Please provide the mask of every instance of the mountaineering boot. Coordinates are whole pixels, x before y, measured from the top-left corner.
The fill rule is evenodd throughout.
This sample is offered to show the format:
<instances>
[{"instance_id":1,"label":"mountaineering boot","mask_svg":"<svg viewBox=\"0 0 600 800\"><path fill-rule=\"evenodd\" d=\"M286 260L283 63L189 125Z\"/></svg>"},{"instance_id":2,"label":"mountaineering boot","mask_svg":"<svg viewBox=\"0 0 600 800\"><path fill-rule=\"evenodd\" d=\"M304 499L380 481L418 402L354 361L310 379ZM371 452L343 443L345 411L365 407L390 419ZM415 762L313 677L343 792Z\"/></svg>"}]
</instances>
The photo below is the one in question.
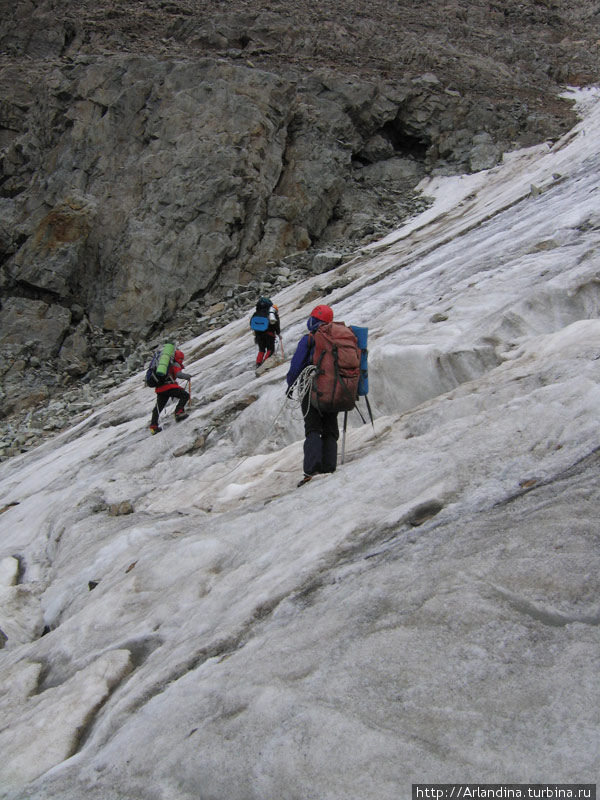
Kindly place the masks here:
<instances>
[{"instance_id":1,"label":"mountaineering boot","mask_svg":"<svg viewBox=\"0 0 600 800\"><path fill-rule=\"evenodd\" d=\"M175 412L175 419L178 423L179 422L186 419L189 416L188 413L183 410L179 412Z\"/></svg>"},{"instance_id":2,"label":"mountaineering boot","mask_svg":"<svg viewBox=\"0 0 600 800\"><path fill-rule=\"evenodd\" d=\"M307 483L311 480L313 476L308 474L304 474L304 476L297 485L297 487L299 487Z\"/></svg>"},{"instance_id":3,"label":"mountaineering boot","mask_svg":"<svg viewBox=\"0 0 600 800\"><path fill-rule=\"evenodd\" d=\"M152 435L154 435L162 431L162 427L161 427L157 425L150 425L150 431Z\"/></svg>"}]
</instances>

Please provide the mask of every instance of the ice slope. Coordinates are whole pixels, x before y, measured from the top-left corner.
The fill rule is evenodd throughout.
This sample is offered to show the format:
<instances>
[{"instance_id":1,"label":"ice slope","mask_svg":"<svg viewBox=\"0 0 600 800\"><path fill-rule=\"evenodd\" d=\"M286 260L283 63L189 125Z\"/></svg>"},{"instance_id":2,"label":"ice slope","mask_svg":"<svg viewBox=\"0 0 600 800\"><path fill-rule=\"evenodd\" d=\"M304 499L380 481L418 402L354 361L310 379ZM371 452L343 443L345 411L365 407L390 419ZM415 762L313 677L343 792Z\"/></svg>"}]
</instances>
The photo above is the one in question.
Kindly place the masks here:
<instances>
[{"instance_id":1,"label":"ice slope","mask_svg":"<svg viewBox=\"0 0 600 800\"><path fill-rule=\"evenodd\" d=\"M376 418L374 429L352 414L345 462L336 473L295 489L301 471L302 429L300 410L284 400L285 364L255 378L254 349L246 318L183 344L194 393L191 418L178 426L168 417L161 436L147 435L152 396L136 375L72 430L0 467L0 627L7 639L0 655L0 797L16 800L220 800L393 799L408 796L414 782L596 782L600 749L598 512L600 465L600 94L590 91L577 94L583 121L560 141L512 154L498 167L478 175L429 180L422 189L437 200L429 210L338 269L287 289L277 297L288 357L315 302L327 301L341 320L370 327L370 395Z\"/></svg>"}]
</instances>

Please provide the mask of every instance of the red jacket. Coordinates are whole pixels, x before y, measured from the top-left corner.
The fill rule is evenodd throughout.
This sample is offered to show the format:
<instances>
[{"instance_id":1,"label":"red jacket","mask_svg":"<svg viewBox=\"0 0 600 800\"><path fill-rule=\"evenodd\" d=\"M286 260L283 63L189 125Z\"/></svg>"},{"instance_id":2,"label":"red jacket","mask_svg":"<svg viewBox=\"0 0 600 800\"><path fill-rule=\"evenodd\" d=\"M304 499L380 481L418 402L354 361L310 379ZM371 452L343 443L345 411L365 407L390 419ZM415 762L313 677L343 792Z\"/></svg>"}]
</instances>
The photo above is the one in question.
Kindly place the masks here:
<instances>
[{"instance_id":1,"label":"red jacket","mask_svg":"<svg viewBox=\"0 0 600 800\"><path fill-rule=\"evenodd\" d=\"M181 388L177 382L176 382L178 378L185 380L190 380L192 377L183 371L183 365L176 362L170 366L166 377L171 380L156 388L155 393L161 393L173 389Z\"/></svg>"}]
</instances>

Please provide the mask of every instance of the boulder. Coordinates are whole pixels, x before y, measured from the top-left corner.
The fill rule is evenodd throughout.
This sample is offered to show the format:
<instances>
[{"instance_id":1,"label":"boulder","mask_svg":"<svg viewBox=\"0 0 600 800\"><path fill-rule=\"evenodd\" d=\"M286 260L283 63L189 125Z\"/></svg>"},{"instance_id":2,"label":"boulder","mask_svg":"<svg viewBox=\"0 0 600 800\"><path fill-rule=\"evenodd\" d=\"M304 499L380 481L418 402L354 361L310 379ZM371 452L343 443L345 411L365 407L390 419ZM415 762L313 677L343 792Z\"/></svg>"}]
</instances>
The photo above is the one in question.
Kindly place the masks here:
<instances>
[{"instance_id":1,"label":"boulder","mask_svg":"<svg viewBox=\"0 0 600 800\"><path fill-rule=\"evenodd\" d=\"M333 269L341 263L343 255L338 252L325 251L318 254L314 257L312 264L312 270L316 275Z\"/></svg>"},{"instance_id":2,"label":"boulder","mask_svg":"<svg viewBox=\"0 0 600 800\"><path fill-rule=\"evenodd\" d=\"M501 148L495 143L492 137L489 133L483 132L473 136L473 145L469 157L469 166L471 171L474 172L494 167L500 161L502 154Z\"/></svg>"},{"instance_id":3,"label":"boulder","mask_svg":"<svg viewBox=\"0 0 600 800\"><path fill-rule=\"evenodd\" d=\"M86 321L82 321L77 327L74 332L66 337L59 352L59 366L70 375L75 377L84 375L88 371L90 364L90 353L87 336L88 326Z\"/></svg>"}]
</instances>

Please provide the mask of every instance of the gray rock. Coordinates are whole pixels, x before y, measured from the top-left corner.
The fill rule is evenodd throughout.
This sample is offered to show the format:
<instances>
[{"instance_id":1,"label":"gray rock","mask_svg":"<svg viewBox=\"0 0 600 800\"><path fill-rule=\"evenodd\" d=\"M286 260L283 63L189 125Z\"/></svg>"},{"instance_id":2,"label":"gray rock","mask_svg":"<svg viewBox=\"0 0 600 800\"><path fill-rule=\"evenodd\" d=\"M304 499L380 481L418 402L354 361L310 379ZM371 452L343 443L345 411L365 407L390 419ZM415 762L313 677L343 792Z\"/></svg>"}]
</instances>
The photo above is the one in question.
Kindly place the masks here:
<instances>
[{"instance_id":1,"label":"gray rock","mask_svg":"<svg viewBox=\"0 0 600 800\"><path fill-rule=\"evenodd\" d=\"M67 196L49 213L44 216L33 228L28 239L16 254L10 270L15 277L31 286L52 292L63 300L72 297L77 287L86 277L80 274L86 259L86 249L87 241L94 224L96 200L92 197L84 198L73 196Z\"/></svg>"},{"instance_id":2,"label":"gray rock","mask_svg":"<svg viewBox=\"0 0 600 800\"><path fill-rule=\"evenodd\" d=\"M4 303L0 311L0 347L9 344L24 345L35 338L34 354L40 358L45 359L57 355L70 323L71 315L69 310L57 304L51 305L41 301L15 297L9 297Z\"/></svg>"},{"instance_id":3,"label":"gray rock","mask_svg":"<svg viewBox=\"0 0 600 800\"><path fill-rule=\"evenodd\" d=\"M470 153L469 160L470 171L474 172L494 167L499 162L502 153L500 148L494 142L490 134L484 132L478 134L473 137L473 146Z\"/></svg>"},{"instance_id":4,"label":"gray rock","mask_svg":"<svg viewBox=\"0 0 600 800\"><path fill-rule=\"evenodd\" d=\"M75 377L83 375L87 372L90 365L90 352L86 334L89 326L83 320L73 333L66 337L59 352L59 365L70 375Z\"/></svg>"},{"instance_id":5,"label":"gray rock","mask_svg":"<svg viewBox=\"0 0 600 800\"><path fill-rule=\"evenodd\" d=\"M425 175L424 170L422 165L416 160L411 158L397 157L392 157L364 167L362 171L365 178L371 183L385 184L389 182L413 186Z\"/></svg>"},{"instance_id":6,"label":"gray rock","mask_svg":"<svg viewBox=\"0 0 600 800\"><path fill-rule=\"evenodd\" d=\"M134 513L134 508L132 502L127 500L117 503L109 504L108 509L108 516L119 516L128 515Z\"/></svg>"},{"instance_id":7,"label":"gray rock","mask_svg":"<svg viewBox=\"0 0 600 800\"><path fill-rule=\"evenodd\" d=\"M77 94L81 101L64 109L72 124L62 132L56 132L53 151L45 150L29 131L20 143L37 148L38 173L45 179L32 185L14 204L19 210L26 201L40 211L28 215L28 238L8 264L9 277L64 297L86 310L92 322L105 329L142 331L164 314L173 314L179 305L211 282L224 263L239 255L243 258L257 237L242 238L246 227L257 225L280 173L292 85L275 76L225 65L159 63L154 60L116 57L87 63L58 73L54 84L43 87L49 114L60 113L63 96ZM73 193L73 174L82 176L82 187Z\"/></svg>"},{"instance_id":8,"label":"gray rock","mask_svg":"<svg viewBox=\"0 0 600 800\"><path fill-rule=\"evenodd\" d=\"M395 152L394 147L391 141L380 134L377 134L369 139L360 151L359 156L370 162L375 162L392 158Z\"/></svg>"},{"instance_id":9,"label":"gray rock","mask_svg":"<svg viewBox=\"0 0 600 800\"><path fill-rule=\"evenodd\" d=\"M315 256L312 262L312 270L315 274L319 274L331 270L340 264L342 260L342 254L337 252L322 252Z\"/></svg>"},{"instance_id":10,"label":"gray rock","mask_svg":"<svg viewBox=\"0 0 600 800\"><path fill-rule=\"evenodd\" d=\"M92 405L88 402L75 402L70 404L69 411L76 414L90 409Z\"/></svg>"},{"instance_id":11,"label":"gray rock","mask_svg":"<svg viewBox=\"0 0 600 800\"><path fill-rule=\"evenodd\" d=\"M100 364L104 364L116 361L117 359L122 358L124 354L122 349L118 347L100 347L96 354L96 359Z\"/></svg>"}]
</instances>

